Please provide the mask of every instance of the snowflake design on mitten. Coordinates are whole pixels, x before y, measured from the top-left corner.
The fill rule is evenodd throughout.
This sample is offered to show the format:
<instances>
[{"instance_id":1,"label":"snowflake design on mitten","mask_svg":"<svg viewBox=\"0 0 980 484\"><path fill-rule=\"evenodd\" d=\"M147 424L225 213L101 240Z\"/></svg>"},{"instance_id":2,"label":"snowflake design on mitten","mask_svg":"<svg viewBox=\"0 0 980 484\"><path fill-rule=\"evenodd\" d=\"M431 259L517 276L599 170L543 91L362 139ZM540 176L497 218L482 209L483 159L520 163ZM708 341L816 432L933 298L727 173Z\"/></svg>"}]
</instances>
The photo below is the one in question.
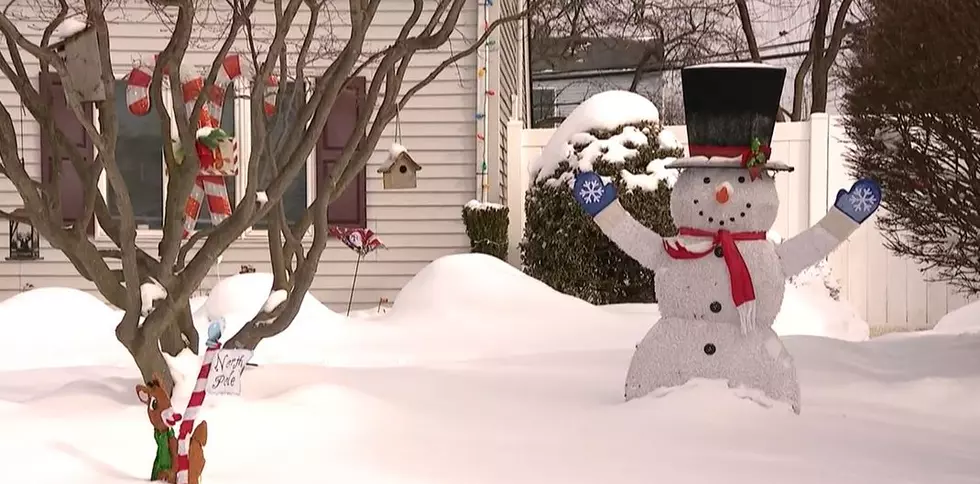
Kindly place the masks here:
<instances>
[{"instance_id":1,"label":"snowflake design on mitten","mask_svg":"<svg viewBox=\"0 0 980 484\"><path fill-rule=\"evenodd\" d=\"M877 200L871 188L858 188L855 192L849 195L849 201L856 211L863 213L867 213L873 210L877 201Z\"/></svg>"},{"instance_id":2,"label":"snowflake design on mitten","mask_svg":"<svg viewBox=\"0 0 980 484\"><path fill-rule=\"evenodd\" d=\"M589 180L584 183L580 192L580 195L586 204L591 204L599 202L604 193L604 189L601 185L598 180Z\"/></svg>"}]
</instances>

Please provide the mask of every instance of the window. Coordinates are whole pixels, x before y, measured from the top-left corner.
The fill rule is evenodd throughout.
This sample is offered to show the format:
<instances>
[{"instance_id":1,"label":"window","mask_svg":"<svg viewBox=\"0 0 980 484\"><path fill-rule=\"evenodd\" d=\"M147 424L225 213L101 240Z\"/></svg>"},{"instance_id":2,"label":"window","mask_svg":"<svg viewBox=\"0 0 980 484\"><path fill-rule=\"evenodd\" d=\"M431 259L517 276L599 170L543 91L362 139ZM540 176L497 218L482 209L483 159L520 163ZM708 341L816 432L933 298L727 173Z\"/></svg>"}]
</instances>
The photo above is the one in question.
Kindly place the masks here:
<instances>
[{"instance_id":1,"label":"window","mask_svg":"<svg viewBox=\"0 0 980 484\"><path fill-rule=\"evenodd\" d=\"M119 128L116 150L117 163L132 201L137 228L143 230L161 230L163 223L167 179L164 157L164 144L171 139L161 128L156 109L166 109L172 113L169 100L170 87L164 84L164 105L154 106L146 116L136 116L129 112L126 100L126 80L120 79L115 83L116 111ZM362 111L367 79L358 76L347 86L338 98L317 141L316 148L286 190L282 201L288 223L295 225L305 214L316 183L326 178L353 133L358 115ZM243 115L242 106L250 101L237 100L234 89L228 88L220 121L222 128L240 140L240 177L225 177L225 184L233 205L246 181L245 176L252 135L249 120ZM332 225L365 227L366 223L366 170L362 170L327 210ZM42 93L49 96L59 128L82 149L83 155L92 160L93 149L81 126L67 107L56 75L41 79ZM62 168L60 185L66 224L79 217L83 204L83 194L80 181L69 163ZM274 149L283 142L283 136L295 129L301 103L291 109L281 109L272 120L270 139ZM42 142L42 175L49 180L56 166L56 159L67 160ZM100 185L112 216L119 217L114 189L103 176ZM209 209L204 202L195 228L207 227L211 223ZM262 191L272 179L271 169L259 172L258 188ZM305 83L289 82L284 90L284 96L290 96L290 89L301 89L305 96ZM255 224L254 229L267 229L269 220L265 219ZM95 234L95 223L89 232Z\"/></svg>"},{"instance_id":2,"label":"window","mask_svg":"<svg viewBox=\"0 0 980 484\"><path fill-rule=\"evenodd\" d=\"M532 90L532 123L547 119L557 115L557 97L555 89L539 87Z\"/></svg>"},{"instance_id":3,"label":"window","mask_svg":"<svg viewBox=\"0 0 980 484\"><path fill-rule=\"evenodd\" d=\"M355 128L358 115L362 108L366 87L366 78L357 76L346 86L332 108L317 145L317 183L325 181L334 162L338 159ZM357 176L346 188L344 192L328 208L328 219L331 225L362 227L366 227L366 167Z\"/></svg>"},{"instance_id":4,"label":"window","mask_svg":"<svg viewBox=\"0 0 980 484\"><path fill-rule=\"evenodd\" d=\"M163 222L164 157L163 150L164 139L161 133L161 123L156 111L160 106L151 106L151 110L146 116L137 116L130 113L126 101L126 80L117 80L115 84L115 106L118 123L118 131L116 151L116 162L127 185L133 208L135 222L138 229L161 229ZM107 181L106 200L112 216L119 217L119 212L113 188Z\"/></svg>"},{"instance_id":5,"label":"window","mask_svg":"<svg viewBox=\"0 0 980 484\"><path fill-rule=\"evenodd\" d=\"M266 122L269 133L266 141L274 154L278 151L288 135L295 128L296 120L306 98L305 83L288 82L283 90L284 101L278 103L279 110ZM281 202L284 209L287 223L291 226L297 223L303 216L308 206L308 194L307 167L305 163L284 193ZM276 175L269 164L260 168L258 190L264 190ZM253 225L253 229L262 230L268 230L271 213ZM295 104L288 103L292 99L296 100ZM297 87L303 91L296 93Z\"/></svg>"},{"instance_id":6,"label":"window","mask_svg":"<svg viewBox=\"0 0 980 484\"><path fill-rule=\"evenodd\" d=\"M226 90L219 126L233 138L236 133L236 119L235 86L232 82ZM213 225L212 224L209 205L206 202L202 203L196 224L195 229L199 229ZM236 193L236 176L225 176L225 185L233 211L237 204ZM243 163L239 155L239 174L241 174Z\"/></svg>"},{"instance_id":7,"label":"window","mask_svg":"<svg viewBox=\"0 0 980 484\"><path fill-rule=\"evenodd\" d=\"M40 126L42 139L40 146L42 181L50 181L59 165L55 163L55 158L60 161L59 193L62 204L62 213L63 221L67 226L83 215L84 197L84 187L68 156L55 150L51 135L45 131L45 126ZM86 160L92 161L94 152L93 147L81 124L67 104L63 89L57 74L51 73L39 77L39 87L41 95L51 108L54 121L69 140L73 141ZM88 227L88 234L94 235L95 219ZM91 105L87 103L82 106L91 115Z\"/></svg>"}]
</instances>

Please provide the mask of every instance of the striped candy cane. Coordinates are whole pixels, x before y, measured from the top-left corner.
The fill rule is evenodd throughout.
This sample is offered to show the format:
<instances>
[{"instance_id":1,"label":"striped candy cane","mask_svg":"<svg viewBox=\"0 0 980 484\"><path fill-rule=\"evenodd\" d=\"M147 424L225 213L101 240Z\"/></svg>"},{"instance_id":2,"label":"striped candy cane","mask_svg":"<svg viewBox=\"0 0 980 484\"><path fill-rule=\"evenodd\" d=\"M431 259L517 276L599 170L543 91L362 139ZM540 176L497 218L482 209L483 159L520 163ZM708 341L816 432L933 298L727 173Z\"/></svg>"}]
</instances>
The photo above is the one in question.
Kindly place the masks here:
<instances>
[{"instance_id":1,"label":"striped candy cane","mask_svg":"<svg viewBox=\"0 0 980 484\"><path fill-rule=\"evenodd\" d=\"M195 386L190 398L179 427L178 438L177 472L176 477L177 484L188 484L189 476L189 456L190 438L194 427L195 421L206 396L206 387L212 363L216 355L221 348L221 343L209 341L207 347Z\"/></svg>"},{"instance_id":2,"label":"striped candy cane","mask_svg":"<svg viewBox=\"0 0 980 484\"><path fill-rule=\"evenodd\" d=\"M198 176L194 186L185 206L184 217L183 237L186 238L195 228L202 204L206 199L209 209L212 225L218 225L231 215L232 209L224 179L220 176Z\"/></svg>"},{"instance_id":3,"label":"striped candy cane","mask_svg":"<svg viewBox=\"0 0 980 484\"><path fill-rule=\"evenodd\" d=\"M216 79L209 94L209 101L203 109L199 126L218 126L223 106L225 93L230 83L238 77L252 77L251 64L246 57L236 54L229 54L222 62ZM126 97L130 112L137 116L146 116L151 108L149 89L157 56L155 54L150 62L145 62L138 65L131 71L127 83ZM189 115L205 84L203 75L188 72L182 69L180 73L183 100ZM266 82L264 101L264 109L267 115L271 115L275 112L278 83L277 78L271 77Z\"/></svg>"}]
</instances>

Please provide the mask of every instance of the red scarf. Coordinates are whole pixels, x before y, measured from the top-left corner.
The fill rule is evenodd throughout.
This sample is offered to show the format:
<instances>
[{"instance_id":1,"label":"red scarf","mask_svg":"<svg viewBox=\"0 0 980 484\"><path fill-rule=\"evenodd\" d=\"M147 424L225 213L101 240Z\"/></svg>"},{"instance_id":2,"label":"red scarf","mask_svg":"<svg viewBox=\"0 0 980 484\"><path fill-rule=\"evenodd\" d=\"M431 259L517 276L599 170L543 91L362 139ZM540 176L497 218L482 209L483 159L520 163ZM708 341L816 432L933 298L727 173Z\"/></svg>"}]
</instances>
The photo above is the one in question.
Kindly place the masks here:
<instances>
[{"instance_id":1,"label":"red scarf","mask_svg":"<svg viewBox=\"0 0 980 484\"><path fill-rule=\"evenodd\" d=\"M678 234L682 236L712 238L712 247L702 252L692 252L678 243L673 247L665 238L663 245L668 255L673 258L687 260L701 258L713 252L716 248L721 247L723 255L729 274L732 299L739 311L743 332L747 330L749 322L754 322L754 305L755 295L753 285L749 271L736 245L737 241L766 240L766 232L731 232L724 230L713 232L686 227L681 227Z\"/></svg>"}]
</instances>

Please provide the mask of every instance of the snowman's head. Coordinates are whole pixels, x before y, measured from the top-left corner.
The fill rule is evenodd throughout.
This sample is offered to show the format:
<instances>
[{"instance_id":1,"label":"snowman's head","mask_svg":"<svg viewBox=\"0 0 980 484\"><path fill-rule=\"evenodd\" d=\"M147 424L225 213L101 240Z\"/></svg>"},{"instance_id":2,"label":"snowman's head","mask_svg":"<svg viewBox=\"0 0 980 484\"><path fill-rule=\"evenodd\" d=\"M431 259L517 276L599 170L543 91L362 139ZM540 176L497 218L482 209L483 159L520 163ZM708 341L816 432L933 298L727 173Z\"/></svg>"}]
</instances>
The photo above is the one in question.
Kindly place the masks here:
<instances>
[{"instance_id":1,"label":"snowman's head","mask_svg":"<svg viewBox=\"0 0 980 484\"><path fill-rule=\"evenodd\" d=\"M670 209L676 227L687 227L711 231L728 230L733 232L748 231L768 231L773 225L777 217L779 201L773 175L764 170L759 178L752 180L748 171L744 169L720 168L687 168L682 170L672 191Z\"/></svg>"}]
</instances>

